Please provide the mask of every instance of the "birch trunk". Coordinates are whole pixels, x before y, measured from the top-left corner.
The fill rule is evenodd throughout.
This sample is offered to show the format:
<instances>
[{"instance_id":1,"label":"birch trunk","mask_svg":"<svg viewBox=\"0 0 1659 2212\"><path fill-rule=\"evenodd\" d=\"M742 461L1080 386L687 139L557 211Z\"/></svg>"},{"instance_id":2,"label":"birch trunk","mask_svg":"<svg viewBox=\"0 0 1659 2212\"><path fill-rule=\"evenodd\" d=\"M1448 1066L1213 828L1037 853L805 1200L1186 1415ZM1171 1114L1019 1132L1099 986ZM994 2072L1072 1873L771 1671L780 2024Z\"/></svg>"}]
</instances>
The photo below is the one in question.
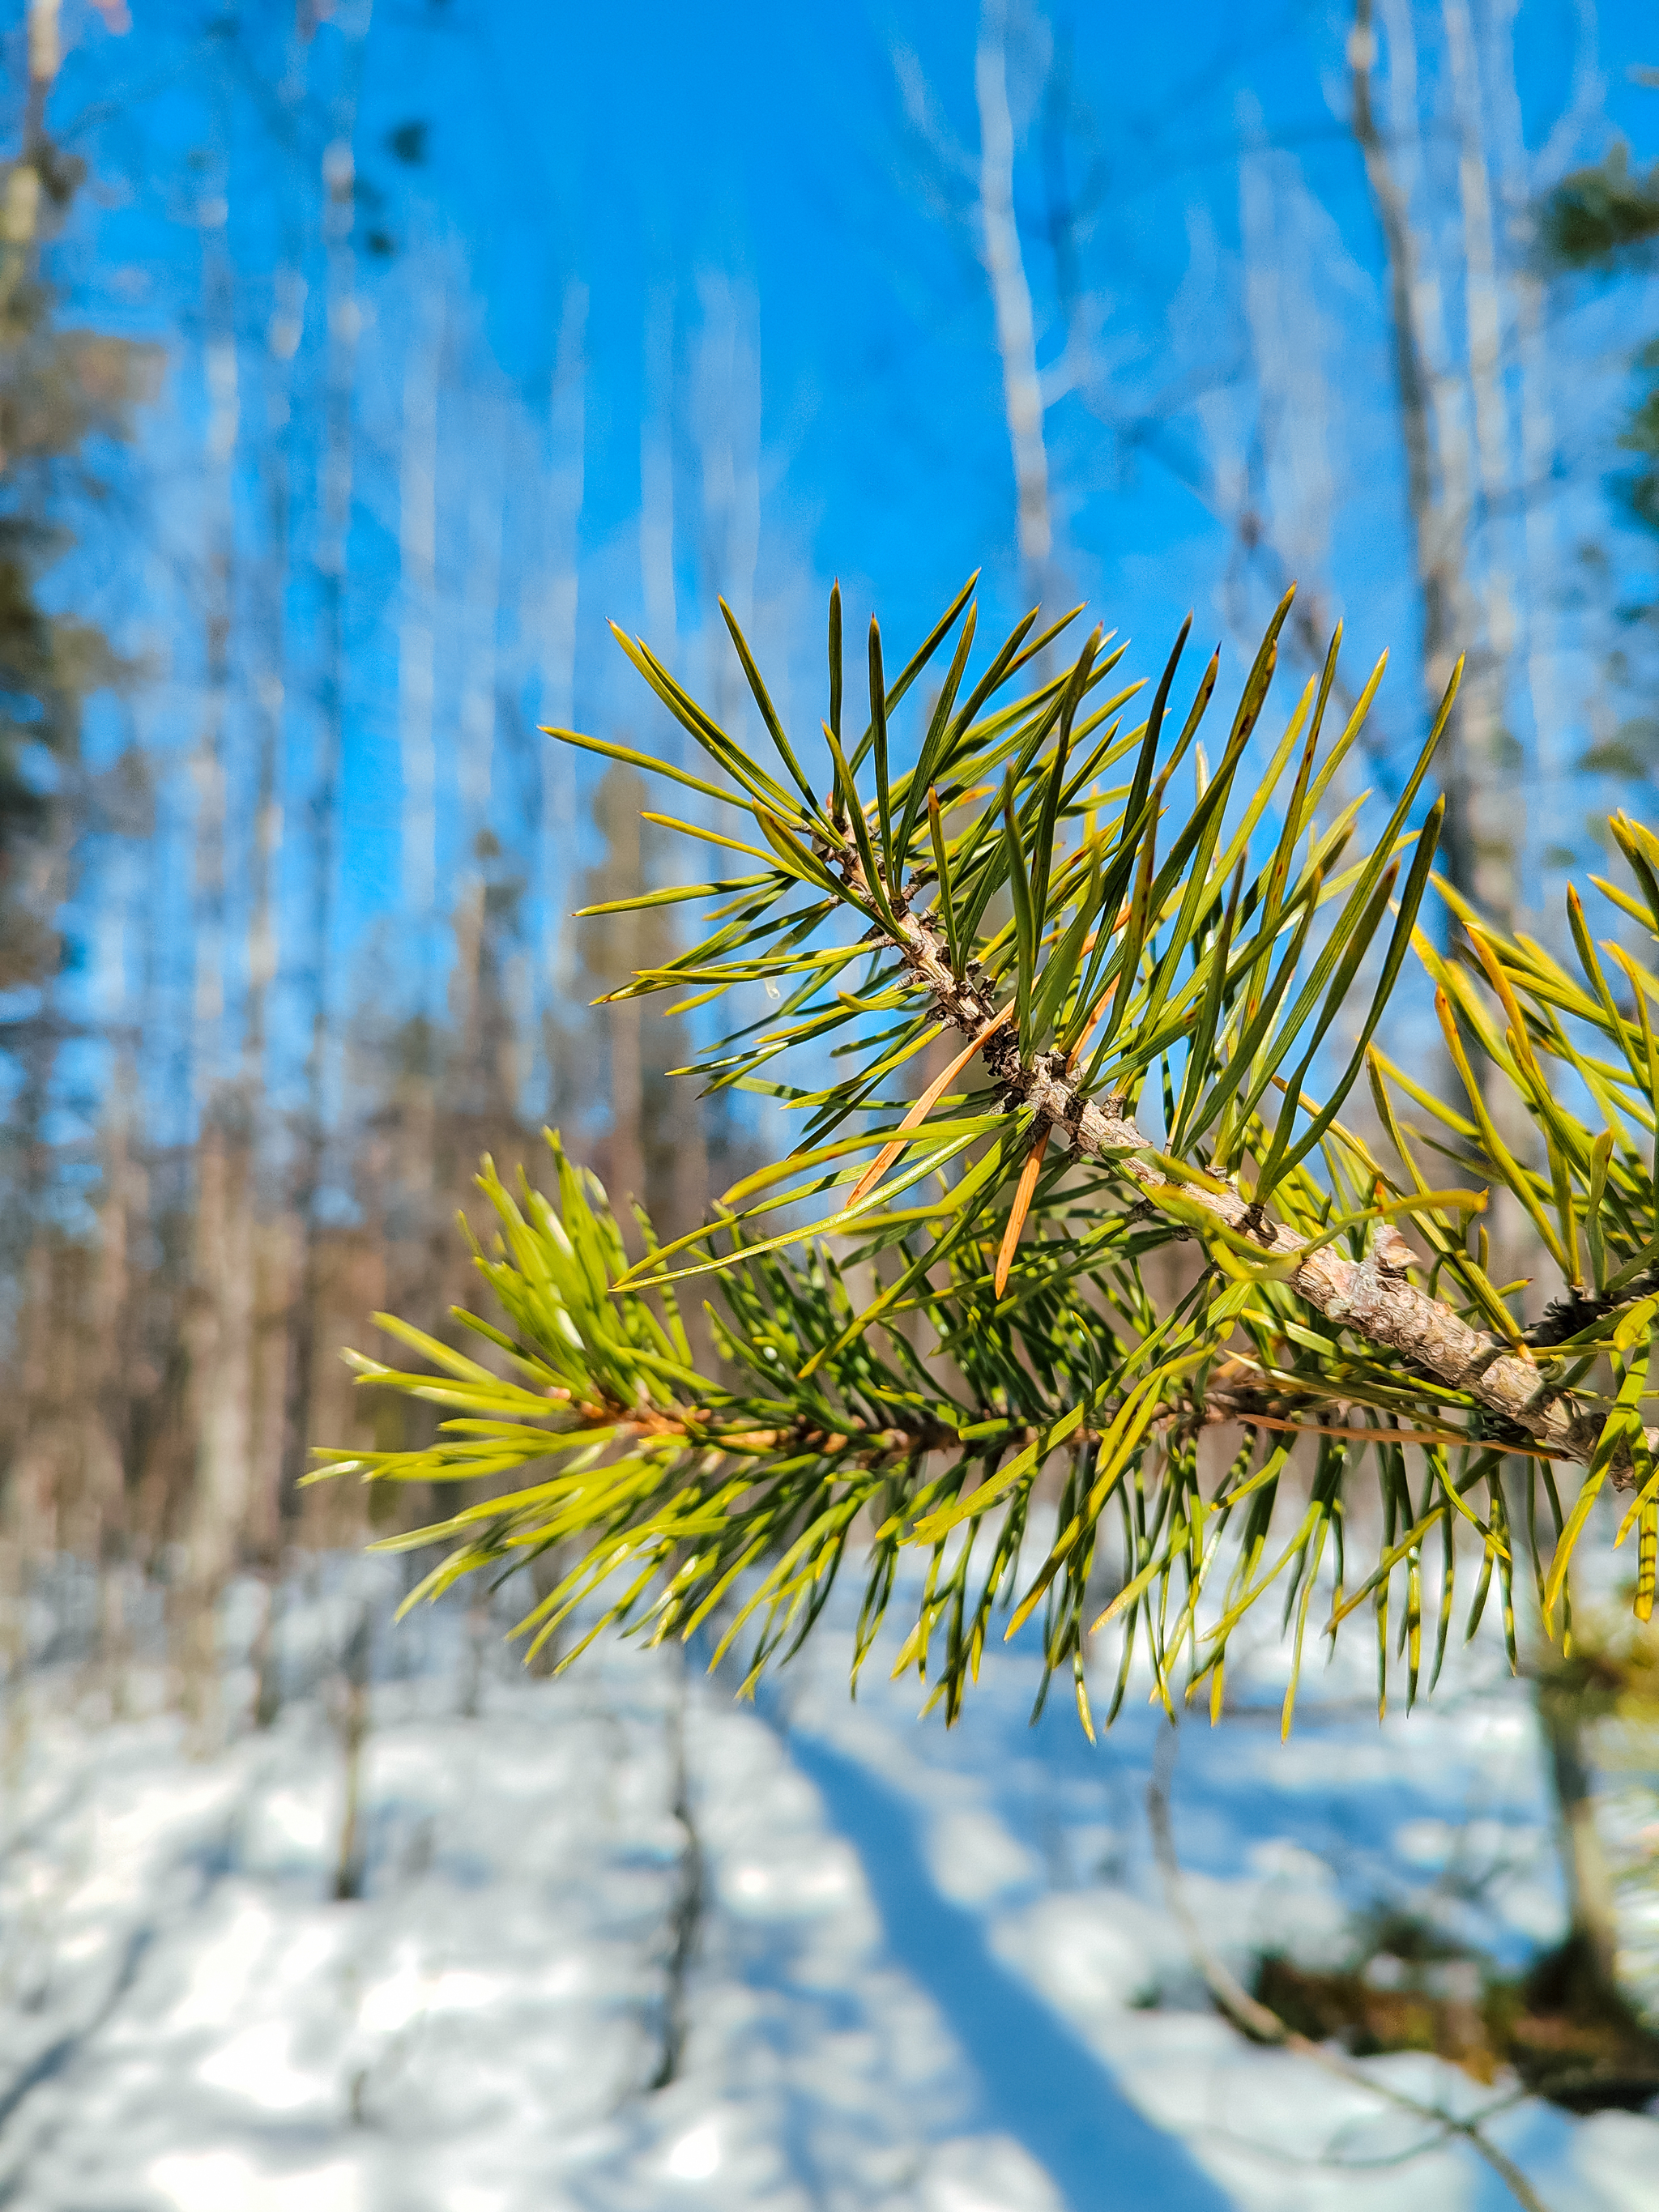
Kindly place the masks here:
<instances>
[{"instance_id":1,"label":"birch trunk","mask_svg":"<svg viewBox=\"0 0 1659 2212\"><path fill-rule=\"evenodd\" d=\"M261 1213L261 1182L269 1148L266 1083L269 1000L280 962L275 886L283 839L282 775L288 689L285 619L291 524L291 400L289 365L299 343L303 291L296 267L290 262L277 272L273 312L267 330L267 435L262 460L268 539L261 567L254 695L258 716L246 939L247 999L242 1055L252 1309L250 1322L249 1507L246 1544L269 1578L278 1571L282 1389L270 1389L267 1342L273 1310L279 1334L286 1330L284 1284L272 1273L273 1239Z\"/></svg>"},{"instance_id":2,"label":"birch trunk","mask_svg":"<svg viewBox=\"0 0 1659 2212\"><path fill-rule=\"evenodd\" d=\"M706 610L698 647L717 717L727 729L740 730L751 710L750 700L723 622L714 611L716 596L724 596L751 643L757 641L755 594L760 540L760 372L757 347L749 341L752 302L729 278L704 278L699 284L702 324L693 348L690 412L698 463L699 499L696 526L697 558ZM724 1096L699 1111L702 1142L720 1144L727 1105ZM679 745L681 763L690 767L691 742L682 733L669 741ZM700 808L715 804L698 798Z\"/></svg>"},{"instance_id":3,"label":"birch trunk","mask_svg":"<svg viewBox=\"0 0 1659 2212\"><path fill-rule=\"evenodd\" d=\"M434 732L438 390L446 313L441 278L428 324L410 344L404 365L402 444L399 477L400 617L398 636L398 721L402 771L402 885L404 902L420 935L423 967L429 959L436 899L436 769Z\"/></svg>"},{"instance_id":4,"label":"birch trunk","mask_svg":"<svg viewBox=\"0 0 1659 2212\"><path fill-rule=\"evenodd\" d=\"M1509 280L1514 301L1516 390L1519 420L1519 490L1522 517L1522 666L1535 747L1534 844L1568 843L1557 828L1568 801L1571 762L1563 745L1572 712L1565 695L1559 663L1560 641L1556 615L1560 556L1556 534L1554 501L1545 494L1553 475L1558 446L1551 362L1544 333L1544 286L1532 260L1538 186L1549 177L1558 140L1565 158L1573 143L1574 125L1599 110L1601 83L1594 65L1593 10L1580 9L1581 52L1574 70L1574 95L1535 167L1525 147L1514 46L1515 0L1496 0L1486 20L1500 197L1515 251ZM1588 40L1583 35L1587 16L1591 28Z\"/></svg>"},{"instance_id":5,"label":"birch trunk","mask_svg":"<svg viewBox=\"0 0 1659 2212\"><path fill-rule=\"evenodd\" d=\"M980 124L979 206L981 256L990 289L1003 375L1004 404L1016 486L1018 542L1022 563L1039 583L1044 576L1054 547L1048 471L1043 431L1043 399L1036 363L1034 318L1014 204L1014 132L1006 84L1006 0L983 0L975 60L975 83Z\"/></svg>"},{"instance_id":6,"label":"birch trunk","mask_svg":"<svg viewBox=\"0 0 1659 2212\"><path fill-rule=\"evenodd\" d=\"M1407 471L1407 498L1422 608L1422 665L1425 696L1432 702L1442 696L1468 621L1461 550L1468 505L1467 449L1437 368L1440 305L1438 283L1412 220L1412 188L1421 158L1416 107L1416 52L1409 0L1383 0L1389 46L1389 118L1386 131L1377 118L1372 94L1378 46L1370 0L1357 0L1348 49L1352 88L1352 120L1384 243L1389 319ZM1449 809L1441 845L1449 877L1467 896L1475 896L1475 860L1468 762L1461 716L1455 708L1440 749Z\"/></svg>"},{"instance_id":7,"label":"birch trunk","mask_svg":"<svg viewBox=\"0 0 1659 2212\"><path fill-rule=\"evenodd\" d=\"M1544 824L1559 819L1569 764L1560 755L1560 737L1569 714L1558 693L1553 622L1556 576L1553 503L1540 495L1553 469L1556 447L1548 358L1543 339L1543 284L1527 260L1534 227L1534 180L1526 155L1513 45L1513 0L1498 0L1487 19L1501 194L1521 250L1511 281L1514 294L1521 494L1523 517L1525 678L1537 754L1537 786ZM1580 1966L1601 1996L1617 1996L1618 1937L1612 1875L1596 1822L1590 1761L1583 1723L1571 1699L1545 1684L1539 1691L1538 1711L1549 1753L1561 1872L1568 1904L1570 1937Z\"/></svg>"},{"instance_id":8,"label":"birch trunk","mask_svg":"<svg viewBox=\"0 0 1659 2212\"><path fill-rule=\"evenodd\" d=\"M647 634L653 648L673 668L679 656L678 598L674 568L675 526L673 452L674 388L674 295L670 287L655 288L647 301L644 338L644 409L641 418L640 550L641 582ZM673 1187L664 1215L678 1234L702 1220L708 1194L708 1165L702 1111L696 1100L688 1096L678 1142L673 1153ZM701 803L698 794L686 793L695 805Z\"/></svg>"},{"instance_id":9,"label":"birch trunk","mask_svg":"<svg viewBox=\"0 0 1659 2212\"><path fill-rule=\"evenodd\" d=\"M1516 646L1515 581L1509 562L1511 428L1500 359L1503 313L1480 64L1468 0L1442 0L1448 60L1457 131L1468 379L1472 395L1483 544L1480 635L1469 634L1461 742L1466 769L1473 896L1507 933L1523 923L1520 864L1526 842L1522 752L1506 723L1510 669ZM1496 1281L1516 1280L1536 1271L1541 1255L1519 1203L1505 1192L1489 1224ZM1537 1145L1522 1103L1513 1089L1499 1085L1492 1093L1491 1108L1504 1140L1519 1158L1531 1158ZM1472 501L1465 541L1475 527Z\"/></svg>"},{"instance_id":10,"label":"birch trunk","mask_svg":"<svg viewBox=\"0 0 1659 2212\"><path fill-rule=\"evenodd\" d=\"M644 402L641 428L640 563L647 635L654 650L672 665L678 643L678 621L674 562L673 380L674 295L672 287L658 285L647 301L644 337Z\"/></svg>"},{"instance_id":11,"label":"birch trunk","mask_svg":"<svg viewBox=\"0 0 1659 2212\"><path fill-rule=\"evenodd\" d=\"M1502 659L1512 641L1512 586L1498 563L1484 623L1470 579L1469 548L1475 517L1473 463L1463 381L1450 365L1438 273L1412 217L1423 163L1412 0L1382 0L1389 54L1388 132L1377 125L1371 98L1377 47L1370 0L1358 0L1349 43L1354 124L1383 236L1414 554L1423 605L1422 664L1429 702L1441 697L1458 653L1467 653L1466 680L1442 741L1439 763L1448 807L1441 848L1447 878L1508 929L1515 921L1514 769L1497 757L1504 746ZM1460 172L1469 362L1483 487L1488 510L1500 504L1507 477L1505 409L1498 378L1497 273L1476 68L1463 0L1443 0L1461 133ZM1501 1193L1488 1219L1496 1280L1518 1281L1536 1266L1536 1245L1517 1200ZM1534 1143L1510 1092L1499 1091L1493 1103L1507 1136L1524 1158Z\"/></svg>"},{"instance_id":12,"label":"birch trunk","mask_svg":"<svg viewBox=\"0 0 1659 2212\"><path fill-rule=\"evenodd\" d=\"M469 471L467 556L461 623L464 642L458 767L459 803L465 849L459 902L467 919L457 930L459 1060L453 1100L465 1114L483 1117L495 1100L497 1085L486 1036L493 1009L487 1006L488 869L492 853L490 812L496 718L496 653L501 543L501 510L499 488L489 483L484 462L475 456ZM478 425L486 450L498 444L500 421L490 410Z\"/></svg>"},{"instance_id":13,"label":"birch trunk","mask_svg":"<svg viewBox=\"0 0 1659 2212\"><path fill-rule=\"evenodd\" d=\"M753 299L727 277L708 277L701 284L702 324L696 350L694 408L701 479L701 561L710 613L703 629L709 688L721 726L736 731L751 710L749 695L723 623L713 611L714 599L723 595L750 639L755 639L755 596L760 543L760 369L752 338Z\"/></svg>"},{"instance_id":14,"label":"birch trunk","mask_svg":"<svg viewBox=\"0 0 1659 2212\"><path fill-rule=\"evenodd\" d=\"M574 278L566 285L549 396L549 464L544 565L537 621L540 677L540 800L536 875L539 935L535 993L549 1059L542 1074L550 1113L556 1119L562 1073L555 1063L565 1033L560 1019L574 982L568 921L575 876L578 797L570 750L547 732L573 722L581 522L585 493L586 287Z\"/></svg>"},{"instance_id":15,"label":"birch trunk","mask_svg":"<svg viewBox=\"0 0 1659 2212\"><path fill-rule=\"evenodd\" d=\"M1518 869L1525 828L1519 749L1505 726L1507 675L1516 643L1515 584L1507 557L1507 509L1511 483L1510 412L1501 373L1502 300L1478 56L1468 0L1442 0L1459 146L1459 192L1462 222L1467 349L1486 556L1484 565L1484 641L1467 640L1471 653L1465 683L1463 743L1468 766L1474 896L1506 932L1516 927L1520 896Z\"/></svg>"}]
</instances>

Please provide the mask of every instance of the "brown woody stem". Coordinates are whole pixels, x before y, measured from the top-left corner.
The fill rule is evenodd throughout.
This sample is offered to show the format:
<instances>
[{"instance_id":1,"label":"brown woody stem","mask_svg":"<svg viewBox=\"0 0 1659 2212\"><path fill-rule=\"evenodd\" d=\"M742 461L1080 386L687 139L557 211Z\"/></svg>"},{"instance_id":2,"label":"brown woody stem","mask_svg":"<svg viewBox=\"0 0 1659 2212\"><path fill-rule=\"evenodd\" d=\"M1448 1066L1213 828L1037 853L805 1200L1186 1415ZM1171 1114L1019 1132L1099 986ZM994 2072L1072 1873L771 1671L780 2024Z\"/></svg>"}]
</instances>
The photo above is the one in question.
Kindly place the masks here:
<instances>
[{"instance_id":1,"label":"brown woody stem","mask_svg":"<svg viewBox=\"0 0 1659 2212\"><path fill-rule=\"evenodd\" d=\"M1551 1456L1588 1465L1602 1428L1602 1418L1551 1384L1531 1359L1518 1357L1406 1279L1414 1257L1402 1237L1384 1226L1364 1261L1356 1261L1328 1244L1315 1249L1236 1192L1195 1182L1183 1187L1182 1198L1210 1212L1219 1224L1252 1240L1268 1259L1300 1260L1288 1279L1295 1292L1326 1320L1339 1323L1373 1346L1398 1355L1414 1371L1470 1398ZM1133 1121L1106 1111L1082 1091L1055 1054L1023 1064L1012 1029L1003 1025L983 1043L985 1063L1012 1105L1035 1106L1054 1141L1085 1158L1105 1158L1127 1180L1154 1194L1166 1180L1147 1156L1152 1147ZM971 964L963 981L952 973L942 933L929 915L919 915L896 907L902 934L897 948L945 1018L970 1037L982 1033L999 1014L992 992ZM1634 1478L1627 1462L1611 1471L1615 1487L1629 1487Z\"/></svg>"}]
</instances>

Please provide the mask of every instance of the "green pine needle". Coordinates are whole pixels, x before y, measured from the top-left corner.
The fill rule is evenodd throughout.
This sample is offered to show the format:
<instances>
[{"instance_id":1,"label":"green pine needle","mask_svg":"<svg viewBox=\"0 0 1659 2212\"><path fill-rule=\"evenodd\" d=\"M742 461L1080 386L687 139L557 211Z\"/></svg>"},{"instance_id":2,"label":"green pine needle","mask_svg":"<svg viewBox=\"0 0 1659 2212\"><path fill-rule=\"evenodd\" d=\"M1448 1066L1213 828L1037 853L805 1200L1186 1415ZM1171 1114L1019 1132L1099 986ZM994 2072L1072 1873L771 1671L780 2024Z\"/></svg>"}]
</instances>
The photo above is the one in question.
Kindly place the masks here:
<instances>
[{"instance_id":1,"label":"green pine needle","mask_svg":"<svg viewBox=\"0 0 1659 2212\"><path fill-rule=\"evenodd\" d=\"M843 735L842 597L830 592L824 755L789 732L730 610L722 612L781 784L635 640L623 650L706 757L701 777L607 738L555 733L723 804L720 830L653 813L670 831L757 859L762 872L679 884L592 911L714 901L702 938L609 995L677 994L686 1008L737 994L732 1024L684 1072L710 1088L749 1087L800 1110L798 1146L735 1184L703 1224L664 1243L637 1212L632 1254L600 1188L551 1138L550 1194L483 1168L476 1263L492 1313L457 1312L469 1349L380 1317L404 1364L352 1355L362 1382L437 1408L435 1440L405 1450L321 1453L316 1475L462 1487L454 1512L383 1541L441 1553L414 1595L546 1559L553 1583L520 1624L529 1650L575 1623L578 1651L605 1626L743 1650L745 1688L811 1632L843 1565L863 1574L854 1673L894 1620L889 1662L954 1719L991 1637L1034 1638L1091 1729L1119 1711L1137 1665L1167 1707L1202 1690L1220 1711L1230 1638L1270 1593L1291 1653L1287 1729L1310 1635L1370 1611L1382 1705L1394 1663L1410 1703L1442 1674L1461 1559L1477 1633L1495 1580L1511 1662L1517 1551L1557 1633L1565 1632L1569 1565L1605 1492L1627 1492L1618 1540L1638 1533L1637 1611L1651 1611L1659 1477L1644 1409L1659 1311L1659 836L1621 814L1609 827L1629 881L1598 878L1599 925L1570 892L1565 956L1495 930L1433 871L1444 801L1419 814L1457 676L1397 804L1369 838L1364 794L1331 813L1324 797L1376 693L1381 662L1337 738L1323 735L1341 633L1276 737L1262 735L1290 596L1275 611L1209 771L1200 732L1219 680L1218 653L1168 743L1187 624L1135 728L1101 630L1037 680L1078 611L1038 631L1035 609L972 675L978 623L971 578L890 686L878 624L869 629L870 723L855 745ZM1413 967L1433 994L1460 1097L1443 1098L1378 1048ZM1491 1187L1505 1189L1533 1230L1532 1283L1495 1283L1482 1212ZM919 676L954 632L950 666L924 719L900 714ZM672 1285L692 1275L713 1292L697 1350ZM911 1103L894 1079L935 1045L945 1071ZM1375 1142L1337 1118L1364 1071ZM1231 1439L1218 1479L1200 1440L1213 1428ZM1437 1364L1437 1331L1476 1349ZM1163 1125L1133 1121L1139 1096L1162 1102ZM1455 1164L1431 1183L1424 1150Z\"/></svg>"}]
</instances>

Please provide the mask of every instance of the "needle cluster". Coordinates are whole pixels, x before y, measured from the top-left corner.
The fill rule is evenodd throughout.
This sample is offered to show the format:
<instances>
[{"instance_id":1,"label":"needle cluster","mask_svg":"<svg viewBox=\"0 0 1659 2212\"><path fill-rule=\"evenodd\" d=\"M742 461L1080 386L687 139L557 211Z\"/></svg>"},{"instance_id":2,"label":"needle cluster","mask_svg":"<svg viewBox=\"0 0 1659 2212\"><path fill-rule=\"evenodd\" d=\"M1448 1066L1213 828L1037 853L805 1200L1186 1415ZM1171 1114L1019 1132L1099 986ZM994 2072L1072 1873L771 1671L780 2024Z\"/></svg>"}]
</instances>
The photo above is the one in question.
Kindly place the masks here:
<instances>
[{"instance_id":1,"label":"needle cluster","mask_svg":"<svg viewBox=\"0 0 1659 2212\"><path fill-rule=\"evenodd\" d=\"M1200 734L1214 701L1219 656L1184 680L1185 628L1148 700L1098 629L1052 674L1073 617L1021 622L975 676L973 579L893 682L871 623L867 720L846 720L840 592L830 603L828 713L811 748L787 732L738 623L726 617L773 760L756 760L637 639L618 641L702 752L704 774L577 732L556 734L694 793L721 825L651 816L742 869L618 903L704 907L699 941L611 995L671 994L674 1013L731 997L743 1016L685 1074L780 1099L800 1123L793 1150L729 1189L699 1228L664 1245L636 1208L643 1256L631 1261L603 1192L551 1139L556 1195L482 1174L490 1224L474 1253L500 1318L456 1311L478 1358L380 1316L416 1364L355 1358L364 1382L435 1403L446 1418L428 1449L324 1456L317 1474L466 1485L471 1503L394 1543L449 1547L421 1591L555 1555L553 1586L522 1624L533 1645L570 1617L744 1646L749 1682L809 1633L844 1565L866 1577L854 1671L902 1596L898 1653L954 1718L988 1638L1038 1622L1048 1680L1063 1672L1092 1729L1084 1651L1097 1631L1116 1638L1115 1714L1140 1650L1158 1698L1222 1697L1229 1638L1254 1607L1273 1601L1294 1650L1287 1729L1307 1633L1370 1613L1384 1702L1392 1665L1433 1686L1456 1614L1474 1634L1494 1584L1512 1657L1517 1564L1555 1633L1569 1629L1568 1561L1601 1492L1627 1492L1618 1540L1637 1533L1636 1612L1652 1609L1659 1480L1642 1408L1659 1308L1657 979L1638 954L1659 935L1659 838L1620 816L1610 826L1630 883L1592 878L1622 935L1599 944L1570 890L1572 966L1486 927L1434 869L1443 802L1424 803L1457 677L1384 824L1362 836L1366 793L1334 803L1383 669L1339 729L1327 728L1341 631L1275 738L1261 735L1290 595L1276 611L1211 764ZM1455 1085L1444 1099L1376 1042L1406 977L1426 973ZM1482 1212L1498 1186L1528 1224L1541 1285L1493 1280ZM895 714L936 657L946 664L902 771L890 736ZM678 1298L696 1278L720 1371L700 1372ZM1200 1438L1214 1428L1233 1444L1219 1479L1200 1474ZM1365 1134L1340 1116L1354 1095L1369 1108Z\"/></svg>"}]
</instances>

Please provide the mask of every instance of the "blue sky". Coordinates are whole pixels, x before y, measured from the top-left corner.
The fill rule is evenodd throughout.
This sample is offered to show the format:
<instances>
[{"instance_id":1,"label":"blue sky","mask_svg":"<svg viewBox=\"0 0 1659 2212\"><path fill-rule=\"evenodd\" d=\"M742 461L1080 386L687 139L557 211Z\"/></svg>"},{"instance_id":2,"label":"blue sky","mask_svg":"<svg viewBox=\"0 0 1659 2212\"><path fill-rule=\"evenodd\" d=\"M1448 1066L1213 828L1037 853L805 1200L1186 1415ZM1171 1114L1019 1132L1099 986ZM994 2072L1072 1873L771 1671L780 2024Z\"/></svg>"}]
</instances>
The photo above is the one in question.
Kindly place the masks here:
<instances>
[{"instance_id":1,"label":"blue sky","mask_svg":"<svg viewBox=\"0 0 1659 2212\"><path fill-rule=\"evenodd\" d=\"M699 544L714 331L742 360L723 389L757 406L757 640L798 723L821 712L822 598L842 578L854 635L872 600L902 652L972 567L985 568L983 633L1022 606L1012 474L990 300L967 216L969 185L907 121L903 85L925 82L937 128L972 161L975 11L965 5L577 9L517 0L377 0L352 136L358 181L355 516L348 578L348 689L342 872L336 912L342 990L367 932L408 924L400 872L398 483L405 366L424 298L441 275L450 334L441 423L439 872L447 885L465 868L465 763L456 760L470 499L482 483L504 516L493 827L509 850L531 844L541 770L526 738L546 688L524 564L538 557L552 473L548 389L573 283L586 286L580 560L574 714L672 743L605 632L644 622L639 520L647 323L667 316L678 660L706 683L721 546ZM1314 532L1314 584L1346 621L1352 665L1395 650L1377 718L1378 747L1397 759L1421 730L1422 699L1379 236L1346 112L1346 12L1303 6L1053 9L1041 38L1069 58L1062 177L1087 197L1075 281L1095 303L1103 374L1045 420L1065 582L1160 661L1190 606L1236 655L1272 604L1191 483L1261 436L1259 364L1253 359L1243 226L1253 176L1270 200L1278 283L1329 407L1316 455L1329 510ZM87 17L52 114L93 165L56 270L76 315L158 338L168 349L166 392L135 463L118 550L102 526L63 573L164 672L128 715L94 720L94 750L137 734L179 772L198 712L202 362L196 218L201 148L228 144L229 238L236 267L242 428L237 472L239 543L251 577L262 547L264 337L283 222L299 223L307 286L295 396L287 809L298 825L315 759L315 536L326 288L314 174L359 0L341 0L318 33L292 158L282 149L284 11L141 4L124 37ZM1562 571L1578 536L1607 537L1602 480L1629 388L1625 364L1640 331L1659 319L1650 295L1559 289L1549 296L1547 343L1559 402L1548 492ZM1601 9L1595 50L1600 94L1557 149L1562 159L1598 155L1615 130L1659 154L1659 95L1631 82L1630 64L1653 61L1650 12L1630 2ZM1520 14L1515 76L1522 134L1534 154L1584 77L1584 12L1549 0ZM1042 111L1021 143L1018 196L1041 359L1062 352ZM164 789L169 933L181 991L187 962L188 779L176 772ZM254 745L248 662L240 656L231 747L233 849ZM1253 495L1310 507L1297 476L1304 425L1279 420L1279 447ZM1455 220L1454 153L1442 123L1427 137L1431 229ZM1423 106L1434 111L1444 65L1437 9L1419 20ZM1561 616L1560 647L1575 701L1591 665ZM303 896L305 854L290 841L286 902Z\"/></svg>"},{"instance_id":2,"label":"blue sky","mask_svg":"<svg viewBox=\"0 0 1659 2212\"><path fill-rule=\"evenodd\" d=\"M719 269L750 284L757 298L766 444L819 574L841 570L876 581L908 625L970 565L1006 568L1012 501L989 301L966 231L939 221L904 126L892 55L914 52L959 143L974 148L972 10L961 5L818 9L638 8L623 36L609 11L452 3L380 15L371 39L360 141L363 169L393 182L374 149L407 117L429 118L430 166L417 179L465 240L495 357L527 391L549 373L562 282L574 272L590 284L592 382L585 538L595 547L629 522L637 504L641 301L648 288ZM1110 295L1107 330L1130 354L1122 396L1130 409L1158 398L1165 316L1190 257L1189 217L1201 209L1224 254L1237 249L1237 156L1252 134L1292 151L1356 266L1376 283L1381 244L1345 112L1344 13L1260 4L1182 10L1178 37L1157 10L1053 10L1054 29L1073 41L1073 80L1094 140L1069 149L1073 183L1095 156L1106 171L1085 277ZM1153 457L1121 469L1109 437L1077 404L1051 417L1079 582L1137 602L1125 611L1162 632L1208 580L1219 533ZM1528 8L1519 27L1520 84L1528 141L1538 144L1562 108L1577 24L1569 9ZM1603 9L1601 45L1610 125L1659 144L1659 98L1628 82L1624 64L1644 56L1643 9ZM1366 301L1333 280L1328 296L1363 371L1380 386L1388 373L1380 295ZM1380 569L1399 565L1398 469L1374 477L1353 530ZM1207 349L1217 377L1230 368L1237 341L1218 317ZM1041 239L1027 237L1040 317L1052 275ZM1031 160L1021 196L1041 215L1042 180Z\"/></svg>"}]
</instances>

